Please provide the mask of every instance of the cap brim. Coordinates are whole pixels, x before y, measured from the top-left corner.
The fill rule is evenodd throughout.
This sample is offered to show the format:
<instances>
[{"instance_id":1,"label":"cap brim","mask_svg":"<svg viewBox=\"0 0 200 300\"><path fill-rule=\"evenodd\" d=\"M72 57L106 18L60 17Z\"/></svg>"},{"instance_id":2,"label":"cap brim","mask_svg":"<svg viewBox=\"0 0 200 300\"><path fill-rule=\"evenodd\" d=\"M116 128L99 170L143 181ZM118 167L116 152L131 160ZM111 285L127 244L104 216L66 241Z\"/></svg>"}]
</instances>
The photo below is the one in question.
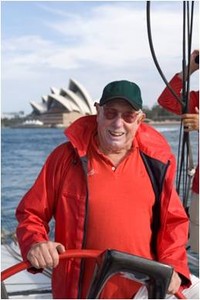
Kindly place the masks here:
<instances>
[{"instance_id":1,"label":"cap brim","mask_svg":"<svg viewBox=\"0 0 200 300\"><path fill-rule=\"evenodd\" d=\"M107 103L115 99L121 99L125 100L132 106L134 110L138 110L141 108L136 105L132 105L134 104L127 98L123 96L115 96L113 97L107 98L107 99L102 101L102 102L101 104L101 99L99 105L102 106Z\"/></svg>"}]
</instances>

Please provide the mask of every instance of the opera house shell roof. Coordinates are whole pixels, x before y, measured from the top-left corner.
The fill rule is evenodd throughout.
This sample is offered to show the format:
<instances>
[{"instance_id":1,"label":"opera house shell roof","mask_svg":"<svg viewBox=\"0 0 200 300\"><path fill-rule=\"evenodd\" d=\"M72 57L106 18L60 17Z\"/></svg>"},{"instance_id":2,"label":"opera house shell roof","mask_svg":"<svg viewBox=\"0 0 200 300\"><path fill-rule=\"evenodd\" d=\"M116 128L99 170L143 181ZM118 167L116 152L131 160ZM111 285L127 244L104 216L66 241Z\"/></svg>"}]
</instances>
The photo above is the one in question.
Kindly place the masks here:
<instances>
[{"instance_id":1,"label":"opera house shell roof","mask_svg":"<svg viewBox=\"0 0 200 300\"><path fill-rule=\"evenodd\" d=\"M42 96L42 102L38 103L34 101L30 102L33 110L30 117L36 117L46 125L57 125L59 124L65 126L69 125L72 122L79 117L85 115L89 115L97 113L94 106L94 102L84 87L76 81L70 78L69 82L68 89L63 88L59 89L52 86L50 93L46 96Z\"/></svg>"}]
</instances>

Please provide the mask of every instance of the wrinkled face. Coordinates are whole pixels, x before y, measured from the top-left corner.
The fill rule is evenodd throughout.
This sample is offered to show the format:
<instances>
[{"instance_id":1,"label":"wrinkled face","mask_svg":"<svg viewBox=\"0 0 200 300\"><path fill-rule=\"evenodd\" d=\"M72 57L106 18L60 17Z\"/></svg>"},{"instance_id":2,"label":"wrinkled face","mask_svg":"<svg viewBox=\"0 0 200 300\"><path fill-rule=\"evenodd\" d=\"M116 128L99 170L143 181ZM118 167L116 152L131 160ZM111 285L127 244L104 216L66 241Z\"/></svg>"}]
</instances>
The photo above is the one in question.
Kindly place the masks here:
<instances>
[{"instance_id":1,"label":"wrinkled face","mask_svg":"<svg viewBox=\"0 0 200 300\"><path fill-rule=\"evenodd\" d=\"M101 148L105 153L112 152L128 151L132 147L132 143L137 130L141 122L145 116L141 110L135 111L132 107L127 101L120 99L115 99L102 106L96 105L97 111L98 135L99 142Z\"/></svg>"}]
</instances>

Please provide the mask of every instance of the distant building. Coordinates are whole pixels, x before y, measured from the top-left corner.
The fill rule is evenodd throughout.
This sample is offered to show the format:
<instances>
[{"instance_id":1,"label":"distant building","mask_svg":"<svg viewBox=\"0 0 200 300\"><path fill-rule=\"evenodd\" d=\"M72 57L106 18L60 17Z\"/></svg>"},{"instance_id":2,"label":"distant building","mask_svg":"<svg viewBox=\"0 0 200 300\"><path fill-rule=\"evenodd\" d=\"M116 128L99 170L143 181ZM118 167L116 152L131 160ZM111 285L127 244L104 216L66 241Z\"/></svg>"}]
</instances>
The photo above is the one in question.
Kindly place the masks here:
<instances>
[{"instance_id":1,"label":"distant building","mask_svg":"<svg viewBox=\"0 0 200 300\"><path fill-rule=\"evenodd\" d=\"M71 123L81 116L94 114L96 113L93 100L92 99L84 87L74 80L70 79L69 82L68 89L63 89L65 88L58 89L54 87L51 87L51 92L46 96L42 96L42 102L38 103L34 101L30 102L33 110L31 114L29 115L29 119L33 118L38 120L42 122L44 126L49 126L53 127L62 126L67 127Z\"/></svg>"}]
</instances>

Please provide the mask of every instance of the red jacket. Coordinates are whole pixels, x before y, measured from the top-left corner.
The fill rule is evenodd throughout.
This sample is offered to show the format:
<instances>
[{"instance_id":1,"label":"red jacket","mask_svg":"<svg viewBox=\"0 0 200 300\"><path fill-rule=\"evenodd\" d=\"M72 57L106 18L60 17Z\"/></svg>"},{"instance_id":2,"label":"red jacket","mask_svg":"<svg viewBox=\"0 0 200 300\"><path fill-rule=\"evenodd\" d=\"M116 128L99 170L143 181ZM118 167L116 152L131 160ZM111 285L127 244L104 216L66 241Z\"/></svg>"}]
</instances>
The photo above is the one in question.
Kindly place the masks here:
<instances>
[{"instance_id":1,"label":"red jacket","mask_svg":"<svg viewBox=\"0 0 200 300\"><path fill-rule=\"evenodd\" d=\"M49 222L54 216L55 220L55 241L63 244L68 249L81 249L84 244L85 225L86 220L87 192L86 177L81 163L80 158L86 158L87 150L91 136L96 130L96 116L87 116L79 119L75 122L66 130L66 134L71 143L67 142L57 147L49 156L32 188L27 193L23 198L16 211L16 216L19 222L17 230L17 235L24 260L30 248L34 243L48 240ZM156 205L153 228L154 234L154 245L156 256L158 261L172 265L182 276L184 284L190 285L189 272L185 247L187 241L188 231L188 219L186 215L181 202L177 195L173 186L175 169L175 160L166 141L160 134L147 124L141 124L136 135L143 160L147 167L155 191ZM53 269L52 284L53 294L54 298L79 298L80 260L62 260L57 268Z\"/></svg>"},{"instance_id":2,"label":"red jacket","mask_svg":"<svg viewBox=\"0 0 200 300\"><path fill-rule=\"evenodd\" d=\"M178 115L182 114L182 106L172 94L168 88L165 88L162 93L159 97L158 99L158 103L163 107L173 113L174 113ZM189 95L188 113L192 114L196 113L195 108L195 107L199 108L199 91L191 91ZM181 92L183 85L182 79L178 77L177 73L171 80L169 83L171 87L180 98L181 98ZM198 194L199 192L199 163L196 168L195 174L193 179L192 190L194 192Z\"/></svg>"}]
</instances>

